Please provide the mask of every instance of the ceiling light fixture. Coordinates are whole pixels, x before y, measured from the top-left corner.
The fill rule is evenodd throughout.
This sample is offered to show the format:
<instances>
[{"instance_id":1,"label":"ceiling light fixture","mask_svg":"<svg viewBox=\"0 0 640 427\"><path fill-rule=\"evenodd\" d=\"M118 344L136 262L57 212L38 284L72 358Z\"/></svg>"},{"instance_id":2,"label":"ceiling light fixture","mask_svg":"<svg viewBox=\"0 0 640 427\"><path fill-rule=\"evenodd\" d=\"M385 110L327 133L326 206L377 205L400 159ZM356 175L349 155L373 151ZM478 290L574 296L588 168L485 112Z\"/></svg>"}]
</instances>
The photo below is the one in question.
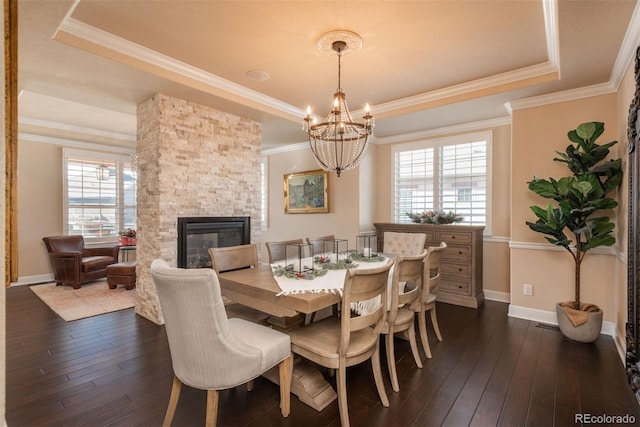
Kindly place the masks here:
<instances>
[{"instance_id":1,"label":"ceiling light fixture","mask_svg":"<svg viewBox=\"0 0 640 427\"><path fill-rule=\"evenodd\" d=\"M338 86L333 98L333 103L329 113L322 123L317 123L311 114L311 106L307 107L307 114L304 120L303 130L308 133L309 143L314 156L322 169L329 171L336 171L338 178L343 170L349 170L358 166L363 157L369 136L373 135L374 119L369 110L369 103L365 108L364 123L354 122L348 109L346 101L346 96L341 87L341 59L345 54L357 52L362 46L362 39L353 32L340 30L327 33L321 36L318 42L318 49L322 52L332 52L327 49L328 44L337 55L338 59Z\"/></svg>"},{"instance_id":2,"label":"ceiling light fixture","mask_svg":"<svg viewBox=\"0 0 640 427\"><path fill-rule=\"evenodd\" d=\"M104 164L100 164L96 169L97 179L100 180L109 180L110 176L110 169Z\"/></svg>"}]
</instances>

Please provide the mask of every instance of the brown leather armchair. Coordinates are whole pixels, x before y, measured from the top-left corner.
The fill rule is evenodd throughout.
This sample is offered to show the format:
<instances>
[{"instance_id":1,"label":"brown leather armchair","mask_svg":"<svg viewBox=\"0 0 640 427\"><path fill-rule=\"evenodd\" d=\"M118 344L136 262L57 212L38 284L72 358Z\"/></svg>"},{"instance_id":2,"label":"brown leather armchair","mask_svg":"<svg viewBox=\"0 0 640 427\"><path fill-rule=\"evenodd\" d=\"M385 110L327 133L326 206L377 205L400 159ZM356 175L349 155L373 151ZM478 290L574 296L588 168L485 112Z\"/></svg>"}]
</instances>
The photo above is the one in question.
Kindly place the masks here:
<instances>
[{"instance_id":1,"label":"brown leather armchair","mask_svg":"<svg viewBox=\"0 0 640 427\"><path fill-rule=\"evenodd\" d=\"M43 240L48 251L51 264L54 271L55 280L57 285L67 284L71 284L74 289L79 289L83 283L89 282L107 276L106 269L107 266L118 262L119 246L98 248L84 248L84 237L76 235L70 235L68 236L58 236L44 237Z\"/></svg>"}]
</instances>

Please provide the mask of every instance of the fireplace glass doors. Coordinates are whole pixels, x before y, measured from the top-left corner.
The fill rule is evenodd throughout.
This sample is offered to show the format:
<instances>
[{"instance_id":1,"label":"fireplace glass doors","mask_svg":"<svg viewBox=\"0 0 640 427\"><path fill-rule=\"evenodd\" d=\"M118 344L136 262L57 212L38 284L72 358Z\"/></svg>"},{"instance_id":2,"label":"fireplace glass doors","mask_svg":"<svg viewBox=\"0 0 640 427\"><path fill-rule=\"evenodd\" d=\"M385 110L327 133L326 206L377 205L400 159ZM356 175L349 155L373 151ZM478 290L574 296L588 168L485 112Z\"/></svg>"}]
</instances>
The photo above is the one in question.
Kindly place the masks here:
<instances>
[{"instance_id":1,"label":"fireplace glass doors","mask_svg":"<svg viewBox=\"0 0 640 427\"><path fill-rule=\"evenodd\" d=\"M250 217L183 217L178 219L178 268L211 268L211 260L207 249L214 247L225 247L246 244L250 243Z\"/></svg>"}]
</instances>

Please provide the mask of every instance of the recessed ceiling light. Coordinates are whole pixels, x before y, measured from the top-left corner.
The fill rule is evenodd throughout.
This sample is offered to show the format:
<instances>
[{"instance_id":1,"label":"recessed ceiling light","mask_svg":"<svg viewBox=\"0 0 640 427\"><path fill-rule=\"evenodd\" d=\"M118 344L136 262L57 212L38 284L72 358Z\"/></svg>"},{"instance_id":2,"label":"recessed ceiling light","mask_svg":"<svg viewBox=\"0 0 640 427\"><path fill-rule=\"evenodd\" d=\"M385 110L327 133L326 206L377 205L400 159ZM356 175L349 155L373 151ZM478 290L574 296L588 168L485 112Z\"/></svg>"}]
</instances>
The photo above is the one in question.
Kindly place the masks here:
<instances>
[{"instance_id":1,"label":"recessed ceiling light","mask_svg":"<svg viewBox=\"0 0 640 427\"><path fill-rule=\"evenodd\" d=\"M258 81L265 81L269 79L269 74L263 71L257 70L251 70L246 73L247 77L253 80Z\"/></svg>"}]
</instances>

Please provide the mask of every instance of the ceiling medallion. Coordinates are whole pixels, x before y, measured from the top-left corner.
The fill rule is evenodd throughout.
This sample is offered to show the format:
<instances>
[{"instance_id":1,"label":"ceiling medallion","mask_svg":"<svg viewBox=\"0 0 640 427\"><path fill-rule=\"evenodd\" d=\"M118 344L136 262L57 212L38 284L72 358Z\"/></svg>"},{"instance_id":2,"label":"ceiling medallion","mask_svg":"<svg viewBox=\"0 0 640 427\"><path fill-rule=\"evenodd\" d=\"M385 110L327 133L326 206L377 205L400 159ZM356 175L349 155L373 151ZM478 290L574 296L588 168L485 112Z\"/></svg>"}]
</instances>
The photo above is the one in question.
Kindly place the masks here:
<instances>
[{"instance_id":1,"label":"ceiling medallion","mask_svg":"<svg viewBox=\"0 0 640 427\"><path fill-rule=\"evenodd\" d=\"M318 50L322 53L328 53L327 45L331 47L331 54L337 54L338 60L338 87L333 96L333 102L330 111L323 122L319 123L311 116L311 106L307 107L307 114L304 120L303 130L307 132L311 149L316 160L323 170L336 171L338 178L343 170L349 170L358 166L362 159L367 146L368 138L372 135L375 124L373 117L369 111L369 103L365 107L364 123L354 122L347 107L346 96L341 87L341 57L348 52L352 54L362 50L362 40L359 35L350 31L339 30L326 33L321 36L317 43Z\"/></svg>"}]
</instances>

